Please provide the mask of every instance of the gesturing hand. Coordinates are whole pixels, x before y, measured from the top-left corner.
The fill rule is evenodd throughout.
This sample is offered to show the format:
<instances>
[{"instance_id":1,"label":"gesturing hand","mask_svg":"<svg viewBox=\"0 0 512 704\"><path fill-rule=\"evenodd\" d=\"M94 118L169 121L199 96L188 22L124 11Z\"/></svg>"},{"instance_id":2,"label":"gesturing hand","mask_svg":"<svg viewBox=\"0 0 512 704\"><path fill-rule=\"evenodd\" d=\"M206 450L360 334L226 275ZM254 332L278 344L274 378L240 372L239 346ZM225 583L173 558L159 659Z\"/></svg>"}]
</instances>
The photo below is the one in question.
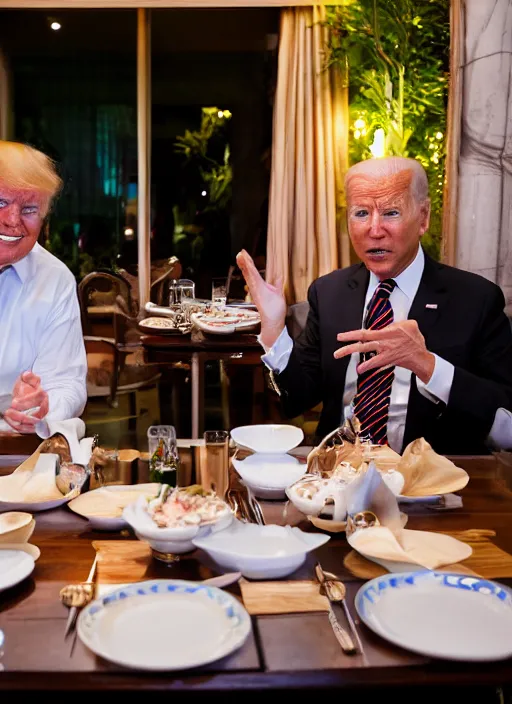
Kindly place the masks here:
<instances>
[{"instance_id":1,"label":"gesturing hand","mask_svg":"<svg viewBox=\"0 0 512 704\"><path fill-rule=\"evenodd\" d=\"M14 386L13 392L13 396L10 408L5 411L4 416L5 421L17 432L22 433L34 433L37 422L45 417L49 410L49 401L47 393L42 389L40 377L31 372L24 372L17 380ZM22 412L34 408L38 410L33 411L28 415Z\"/></svg>"},{"instance_id":2,"label":"gesturing hand","mask_svg":"<svg viewBox=\"0 0 512 704\"><path fill-rule=\"evenodd\" d=\"M354 342L339 349L334 353L334 357L339 359L355 353L365 353L372 352L376 353L372 358L358 365L356 373L361 374L370 369L397 366L411 370L423 383L428 383L434 370L435 364L435 356L426 349L425 340L419 329L416 321L412 320L393 323L381 330L363 329L341 333L337 335L337 340L341 342Z\"/></svg>"},{"instance_id":3,"label":"gesturing hand","mask_svg":"<svg viewBox=\"0 0 512 704\"><path fill-rule=\"evenodd\" d=\"M283 282L281 278L277 280L275 286L264 281L247 251L243 250L236 256L237 263L242 272L248 287L251 298L258 309L261 319L261 337L263 344L267 347L271 347L284 328L287 308L283 288Z\"/></svg>"}]
</instances>

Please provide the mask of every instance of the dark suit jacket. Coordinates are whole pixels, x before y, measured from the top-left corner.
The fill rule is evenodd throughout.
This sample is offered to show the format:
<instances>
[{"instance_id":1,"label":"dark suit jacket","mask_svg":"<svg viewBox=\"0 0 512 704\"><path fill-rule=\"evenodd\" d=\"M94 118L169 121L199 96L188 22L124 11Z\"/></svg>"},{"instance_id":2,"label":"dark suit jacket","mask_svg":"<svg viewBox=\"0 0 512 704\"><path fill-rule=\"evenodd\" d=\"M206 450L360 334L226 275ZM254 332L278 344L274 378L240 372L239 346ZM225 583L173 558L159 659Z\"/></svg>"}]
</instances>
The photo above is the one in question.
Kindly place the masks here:
<instances>
[{"instance_id":1,"label":"dark suit jacket","mask_svg":"<svg viewBox=\"0 0 512 704\"><path fill-rule=\"evenodd\" d=\"M412 376L404 436L404 447L415 438L425 437L440 454L479 454L488 452L485 442L499 406L512 410L512 334L509 322L504 313L504 297L499 287L480 276L440 264L425 256L425 269L408 318L415 319L426 341L427 349L452 363L455 371L448 404L432 402L418 392L415 375ZM323 401L323 408L317 433L323 436L340 425L343 412L343 394L349 357L339 360L334 359L333 352L341 346L336 337L339 332L360 329L369 277L367 268L361 264L333 272L316 280L310 287L308 294L310 309L305 329L296 341L286 370L275 376L285 413L293 418ZM425 304L437 304L437 309L427 308Z\"/></svg>"}]
</instances>

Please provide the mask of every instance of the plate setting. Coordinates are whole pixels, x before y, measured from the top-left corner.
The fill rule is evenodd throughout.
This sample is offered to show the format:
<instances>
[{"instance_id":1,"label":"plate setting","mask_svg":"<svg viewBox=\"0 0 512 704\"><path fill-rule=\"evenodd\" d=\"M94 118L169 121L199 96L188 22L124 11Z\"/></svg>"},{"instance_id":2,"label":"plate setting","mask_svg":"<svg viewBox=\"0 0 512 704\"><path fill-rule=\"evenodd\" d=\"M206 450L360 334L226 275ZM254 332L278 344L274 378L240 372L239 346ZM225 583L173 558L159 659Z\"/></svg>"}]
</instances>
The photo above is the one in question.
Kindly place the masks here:
<instances>
[{"instance_id":1,"label":"plate setting","mask_svg":"<svg viewBox=\"0 0 512 704\"><path fill-rule=\"evenodd\" d=\"M136 669L158 671L172 671L192 668L204 665L226 656L241 647L252 629L249 615L245 609L234 597L218 588L182 580L152 580L133 584L110 593L86 606L78 619L78 635L84 644L97 655L122 666Z\"/></svg>"},{"instance_id":2,"label":"plate setting","mask_svg":"<svg viewBox=\"0 0 512 704\"><path fill-rule=\"evenodd\" d=\"M397 574L389 574L373 579L361 587L356 595L355 606L362 621L373 631L394 644L421 654L438 658L463 661L493 661L512 657L512 591L498 583L478 577L458 574L429 571L420 571Z\"/></svg>"}]
</instances>

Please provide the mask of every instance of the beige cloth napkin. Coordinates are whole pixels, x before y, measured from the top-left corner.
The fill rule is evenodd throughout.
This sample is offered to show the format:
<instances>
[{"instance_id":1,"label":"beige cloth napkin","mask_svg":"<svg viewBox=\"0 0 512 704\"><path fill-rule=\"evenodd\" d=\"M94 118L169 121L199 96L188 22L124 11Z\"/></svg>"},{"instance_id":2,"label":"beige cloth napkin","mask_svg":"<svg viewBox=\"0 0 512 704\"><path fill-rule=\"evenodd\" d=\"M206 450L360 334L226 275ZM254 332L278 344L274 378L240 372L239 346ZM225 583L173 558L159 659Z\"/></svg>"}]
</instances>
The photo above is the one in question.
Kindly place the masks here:
<instances>
[{"instance_id":1,"label":"beige cloth napkin","mask_svg":"<svg viewBox=\"0 0 512 704\"><path fill-rule=\"evenodd\" d=\"M444 456L438 455L423 437L414 441L407 446L396 469L404 476L405 482L402 491L402 495L414 497L451 493L460 490L466 486L469 480L469 475L463 469L458 467Z\"/></svg>"},{"instance_id":2,"label":"beige cloth napkin","mask_svg":"<svg viewBox=\"0 0 512 704\"><path fill-rule=\"evenodd\" d=\"M347 507L349 517L366 510L372 511L379 518L380 525L366 528L358 528L351 534L347 534L348 543L358 552L367 558L382 565L391 572L404 571L417 567L435 569L444 565L456 563L466 559L472 554L472 547L450 536L428 532L402 529L397 501L391 491L387 488L375 466L371 464L367 472L356 479L347 489Z\"/></svg>"}]
</instances>

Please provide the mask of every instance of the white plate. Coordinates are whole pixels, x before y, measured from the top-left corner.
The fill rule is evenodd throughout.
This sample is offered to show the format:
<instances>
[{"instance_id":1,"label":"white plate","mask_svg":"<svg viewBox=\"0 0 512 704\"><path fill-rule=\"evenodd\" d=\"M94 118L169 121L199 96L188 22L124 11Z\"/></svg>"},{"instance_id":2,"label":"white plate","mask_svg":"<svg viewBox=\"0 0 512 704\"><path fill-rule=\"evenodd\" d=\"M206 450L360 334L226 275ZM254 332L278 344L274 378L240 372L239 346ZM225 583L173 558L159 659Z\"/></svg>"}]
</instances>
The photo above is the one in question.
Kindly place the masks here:
<instances>
[{"instance_id":1,"label":"white plate","mask_svg":"<svg viewBox=\"0 0 512 704\"><path fill-rule=\"evenodd\" d=\"M316 533L306 533L297 528L286 526L249 524L233 521L228 528L220 532L211 534L205 537L193 539L194 545L202 549L221 566L230 570L239 571L246 577L256 579L277 579L292 573L304 563L308 552L315 550L329 540L329 536Z\"/></svg>"},{"instance_id":2,"label":"white plate","mask_svg":"<svg viewBox=\"0 0 512 704\"><path fill-rule=\"evenodd\" d=\"M133 584L115 591L85 607L80 615L77 626L78 634L83 643L97 655L123 666L136 669L159 671L182 670L207 664L230 654L243 644L251 630L251 619L244 607L231 595L215 587L179 580L154 580Z\"/></svg>"},{"instance_id":3,"label":"white plate","mask_svg":"<svg viewBox=\"0 0 512 704\"><path fill-rule=\"evenodd\" d=\"M225 314L222 318L203 312L192 313L190 319L194 326L207 333L217 335L228 335L237 332L248 332L258 327L260 323L260 319L259 314L248 311L239 311L249 315L251 319L242 319L236 316L237 308L225 309Z\"/></svg>"},{"instance_id":4,"label":"white plate","mask_svg":"<svg viewBox=\"0 0 512 704\"><path fill-rule=\"evenodd\" d=\"M4 548L0 550L0 592L13 586L22 581L31 574L34 568L35 564L34 558L23 549L6 549Z\"/></svg>"},{"instance_id":5,"label":"white plate","mask_svg":"<svg viewBox=\"0 0 512 704\"><path fill-rule=\"evenodd\" d=\"M356 596L355 603L358 614L365 624L379 635L397 645L415 652L438 658L466 661L490 661L512 657L512 592L498 583L471 576L424 571L385 575L372 580L360 588Z\"/></svg>"},{"instance_id":6,"label":"white plate","mask_svg":"<svg viewBox=\"0 0 512 704\"><path fill-rule=\"evenodd\" d=\"M264 424L260 425L252 425L242 426L232 429L231 433L231 437L236 444L243 448L249 449L256 453L277 454L287 453L294 448L298 446L305 436L302 429L291 425L279 424Z\"/></svg>"},{"instance_id":7,"label":"white plate","mask_svg":"<svg viewBox=\"0 0 512 704\"><path fill-rule=\"evenodd\" d=\"M19 511L32 513L49 510L58 507L67 503L71 500L71 496L66 497L64 496L60 499L55 499L48 501L29 503L31 502L10 502L0 501L0 512L13 511Z\"/></svg>"},{"instance_id":8,"label":"white plate","mask_svg":"<svg viewBox=\"0 0 512 704\"><path fill-rule=\"evenodd\" d=\"M116 517L112 516L106 516L88 515L87 511L87 507L93 503L96 496L100 493L137 492L141 495L145 496L156 495L160 487L159 483L147 483L149 484L129 485L108 485L85 493L74 499L68 504L69 508L79 515L87 519L94 530L105 531L119 531L127 528L129 524L122 516L122 510L120 516Z\"/></svg>"},{"instance_id":9,"label":"white plate","mask_svg":"<svg viewBox=\"0 0 512 704\"><path fill-rule=\"evenodd\" d=\"M11 550L22 551L26 553L33 558L36 562L39 558L41 553L40 548L30 543L4 543L0 545L0 550Z\"/></svg>"},{"instance_id":10,"label":"white plate","mask_svg":"<svg viewBox=\"0 0 512 704\"><path fill-rule=\"evenodd\" d=\"M271 499L280 499L285 497L285 489L299 479L303 475L306 468L298 459L288 454L278 454L256 453L242 460L232 459L233 466L240 475L243 481L253 492L258 498Z\"/></svg>"}]
</instances>

